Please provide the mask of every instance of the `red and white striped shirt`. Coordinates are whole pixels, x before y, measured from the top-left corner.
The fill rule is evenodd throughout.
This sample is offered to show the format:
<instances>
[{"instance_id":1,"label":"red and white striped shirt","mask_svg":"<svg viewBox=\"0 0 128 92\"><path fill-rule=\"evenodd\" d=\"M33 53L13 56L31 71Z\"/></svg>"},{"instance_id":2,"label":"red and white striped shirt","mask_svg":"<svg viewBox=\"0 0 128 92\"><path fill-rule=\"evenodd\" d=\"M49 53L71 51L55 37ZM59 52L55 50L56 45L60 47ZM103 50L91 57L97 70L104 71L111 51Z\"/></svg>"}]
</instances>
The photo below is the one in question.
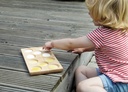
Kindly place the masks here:
<instances>
[{"instance_id":1,"label":"red and white striped shirt","mask_svg":"<svg viewBox=\"0 0 128 92\"><path fill-rule=\"evenodd\" d=\"M87 35L88 39L89 39L94 43L96 47L95 48L95 53L96 61L98 65L101 72L108 76L109 76L110 80L111 78L113 82L119 82L128 83L128 32L126 33L121 33L121 31L119 30L115 30L114 32L114 30L102 27L100 27L95 30L91 32Z\"/></svg>"}]
</instances>

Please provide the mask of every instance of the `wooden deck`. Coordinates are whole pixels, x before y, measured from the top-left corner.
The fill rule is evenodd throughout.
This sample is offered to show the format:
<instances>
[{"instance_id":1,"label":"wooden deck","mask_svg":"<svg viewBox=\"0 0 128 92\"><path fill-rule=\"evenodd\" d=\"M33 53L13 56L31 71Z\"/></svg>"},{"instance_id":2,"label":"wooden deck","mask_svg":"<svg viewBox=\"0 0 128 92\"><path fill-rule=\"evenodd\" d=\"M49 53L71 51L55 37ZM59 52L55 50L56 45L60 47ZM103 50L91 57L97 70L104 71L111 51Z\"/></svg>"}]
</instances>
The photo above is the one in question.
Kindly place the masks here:
<instances>
[{"instance_id":1,"label":"wooden deck","mask_svg":"<svg viewBox=\"0 0 128 92\"><path fill-rule=\"evenodd\" d=\"M52 74L36 76L29 76L28 71L24 62L20 49L22 48L31 47L42 46L46 41L55 39L59 39L67 37L78 37L86 34L95 28L90 17L89 18L87 7L86 9L85 4L84 2L80 2L76 0L75 1L71 0L17 0L0 0L0 92L54 92L69 92L69 91L71 87L70 83L73 78L73 74L76 68L79 64L87 64L87 63L90 59L91 54L89 53L83 53L79 59L78 55L59 50L53 50L58 59L64 67L64 71L60 73L56 73Z\"/></svg>"}]
</instances>

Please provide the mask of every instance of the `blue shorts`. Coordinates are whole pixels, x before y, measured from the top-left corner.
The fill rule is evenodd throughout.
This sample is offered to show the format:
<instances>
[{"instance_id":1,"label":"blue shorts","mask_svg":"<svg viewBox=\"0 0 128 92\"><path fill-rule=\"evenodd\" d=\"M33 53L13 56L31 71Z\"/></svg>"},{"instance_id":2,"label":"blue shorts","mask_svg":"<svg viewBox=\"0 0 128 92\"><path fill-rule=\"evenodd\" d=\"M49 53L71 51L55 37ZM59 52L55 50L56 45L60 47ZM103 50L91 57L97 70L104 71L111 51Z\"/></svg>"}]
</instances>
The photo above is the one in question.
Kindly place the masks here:
<instances>
[{"instance_id":1,"label":"blue shorts","mask_svg":"<svg viewBox=\"0 0 128 92\"><path fill-rule=\"evenodd\" d=\"M128 84L119 82L115 83L107 76L104 74L100 72L98 68L96 68L98 76L101 78L104 88L107 92L128 92Z\"/></svg>"}]
</instances>

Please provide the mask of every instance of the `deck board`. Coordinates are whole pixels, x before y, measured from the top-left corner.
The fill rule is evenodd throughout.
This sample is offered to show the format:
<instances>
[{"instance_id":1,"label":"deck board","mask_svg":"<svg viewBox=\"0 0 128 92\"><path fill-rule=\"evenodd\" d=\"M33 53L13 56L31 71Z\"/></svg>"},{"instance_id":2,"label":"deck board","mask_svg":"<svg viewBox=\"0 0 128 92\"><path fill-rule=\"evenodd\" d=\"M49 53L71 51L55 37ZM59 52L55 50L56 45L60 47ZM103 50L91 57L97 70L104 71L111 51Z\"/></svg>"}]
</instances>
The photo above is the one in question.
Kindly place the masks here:
<instances>
[{"instance_id":1,"label":"deck board","mask_svg":"<svg viewBox=\"0 0 128 92\"><path fill-rule=\"evenodd\" d=\"M97 67L98 68L95 57L94 55L90 61L87 66L92 67Z\"/></svg>"}]
</instances>

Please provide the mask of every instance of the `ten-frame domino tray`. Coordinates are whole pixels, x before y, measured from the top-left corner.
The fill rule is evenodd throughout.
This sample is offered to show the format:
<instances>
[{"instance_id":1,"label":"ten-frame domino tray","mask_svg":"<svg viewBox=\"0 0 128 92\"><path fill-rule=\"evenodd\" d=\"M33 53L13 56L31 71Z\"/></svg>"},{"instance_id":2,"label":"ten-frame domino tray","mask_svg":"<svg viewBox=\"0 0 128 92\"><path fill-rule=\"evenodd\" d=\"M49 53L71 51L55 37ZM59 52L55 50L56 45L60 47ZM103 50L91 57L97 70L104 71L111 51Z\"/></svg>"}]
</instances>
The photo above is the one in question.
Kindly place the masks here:
<instances>
[{"instance_id":1,"label":"ten-frame domino tray","mask_svg":"<svg viewBox=\"0 0 128 92\"><path fill-rule=\"evenodd\" d=\"M30 74L31 75L46 74L56 72L61 72L63 69L62 65L60 63L55 56L52 51L47 51L42 49L42 47L32 47L30 48L25 48L21 49L21 51L23 55L24 59Z\"/></svg>"}]
</instances>

